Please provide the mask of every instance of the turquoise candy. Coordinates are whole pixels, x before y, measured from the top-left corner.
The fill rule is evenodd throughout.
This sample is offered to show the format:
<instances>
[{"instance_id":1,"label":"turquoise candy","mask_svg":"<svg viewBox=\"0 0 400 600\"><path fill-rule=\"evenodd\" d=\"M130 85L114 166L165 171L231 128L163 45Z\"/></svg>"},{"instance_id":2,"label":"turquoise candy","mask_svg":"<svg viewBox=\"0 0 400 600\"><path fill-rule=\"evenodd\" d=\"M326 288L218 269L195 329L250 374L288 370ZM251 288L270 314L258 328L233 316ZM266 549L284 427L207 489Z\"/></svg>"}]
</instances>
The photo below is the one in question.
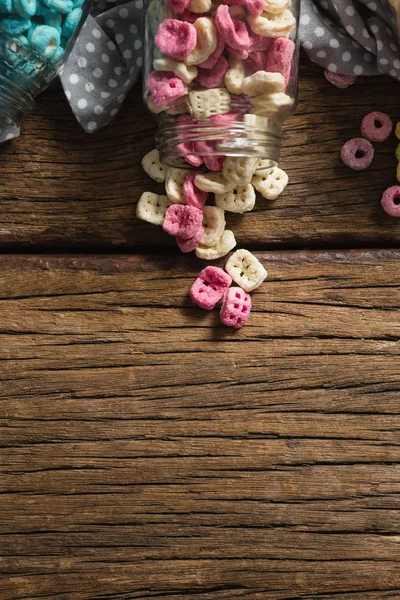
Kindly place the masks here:
<instances>
[{"instance_id":1,"label":"turquoise candy","mask_svg":"<svg viewBox=\"0 0 400 600\"><path fill-rule=\"evenodd\" d=\"M51 27L54 27L60 34L61 36L62 30L62 24L63 18L61 14L57 12L47 9L44 15L45 24Z\"/></svg>"},{"instance_id":2,"label":"turquoise candy","mask_svg":"<svg viewBox=\"0 0 400 600\"><path fill-rule=\"evenodd\" d=\"M31 37L30 42L32 47L45 58L51 57L60 45L60 35L57 29L44 25L37 26Z\"/></svg>"},{"instance_id":3,"label":"turquoise candy","mask_svg":"<svg viewBox=\"0 0 400 600\"><path fill-rule=\"evenodd\" d=\"M0 19L0 31L8 34L12 36L17 36L29 30L31 23L30 19L23 19L15 16L10 18Z\"/></svg>"},{"instance_id":4,"label":"turquoise candy","mask_svg":"<svg viewBox=\"0 0 400 600\"><path fill-rule=\"evenodd\" d=\"M64 37L72 37L76 29L80 22L82 15L82 10L79 8L75 8L67 15L64 21L63 30L62 28L62 33Z\"/></svg>"},{"instance_id":5,"label":"turquoise candy","mask_svg":"<svg viewBox=\"0 0 400 600\"><path fill-rule=\"evenodd\" d=\"M59 12L65 14L67 14L71 12L73 8L73 5L72 0L42 0L42 2L46 7L51 9L51 10Z\"/></svg>"},{"instance_id":6,"label":"turquoise candy","mask_svg":"<svg viewBox=\"0 0 400 600\"><path fill-rule=\"evenodd\" d=\"M0 14L11 14L13 11L13 5L12 0L0 0Z\"/></svg>"},{"instance_id":7,"label":"turquoise candy","mask_svg":"<svg viewBox=\"0 0 400 600\"><path fill-rule=\"evenodd\" d=\"M20 17L25 18L30 18L36 14L36 0L14 0L14 5L15 11Z\"/></svg>"}]
</instances>

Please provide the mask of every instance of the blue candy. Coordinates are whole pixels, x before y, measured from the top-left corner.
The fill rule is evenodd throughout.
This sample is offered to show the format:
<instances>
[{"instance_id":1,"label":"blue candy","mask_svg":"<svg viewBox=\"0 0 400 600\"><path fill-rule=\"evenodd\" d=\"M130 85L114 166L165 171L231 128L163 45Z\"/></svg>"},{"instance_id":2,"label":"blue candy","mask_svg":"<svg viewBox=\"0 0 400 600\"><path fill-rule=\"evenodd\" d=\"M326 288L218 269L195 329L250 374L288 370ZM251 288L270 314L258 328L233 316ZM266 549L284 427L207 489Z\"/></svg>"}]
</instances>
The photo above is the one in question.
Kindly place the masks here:
<instances>
[{"instance_id":1,"label":"blue candy","mask_svg":"<svg viewBox=\"0 0 400 600\"><path fill-rule=\"evenodd\" d=\"M70 13L73 8L73 5L72 0L41 0L45 7L50 8L50 9L61 13L66 14Z\"/></svg>"},{"instance_id":2,"label":"blue candy","mask_svg":"<svg viewBox=\"0 0 400 600\"><path fill-rule=\"evenodd\" d=\"M64 37L72 37L72 36L80 22L82 15L82 10L79 8L75 8L65 17L62 33Z\"/></svg>"},{"instance_id":3,"label":"blue candy","mask_svg":"<svg viewBox=\"0 0 400 600\"><path fill-rule=\"evenodd\" d=\"M25 18L33 17L36 13L36 0L14 0L14 7L16 12L20 17Z\"/></svg>"},{"instance_id":4,"label":"blue candy","mask_svg":"<svg viewBox=\"0 0 400 600\"><path fill-rule=\"evenodd\" d=\"M50 58L58 48L60 44L60 34L55 28L44 25L36 27L31 37L30 42L32 47L45 58Z\"/></svg>"},{"instance_id":5,"label":"blue candy","mask_svg":"<svg viewBox=\"0 0 400 600\"><path fill-rule=\"evenodd\" d=\"M23 19L15 16L10 18L0 19L0 31L4 32L12 36L17 36L29 30L31 23L30 19Z\"/></svg>"}]
</instances>

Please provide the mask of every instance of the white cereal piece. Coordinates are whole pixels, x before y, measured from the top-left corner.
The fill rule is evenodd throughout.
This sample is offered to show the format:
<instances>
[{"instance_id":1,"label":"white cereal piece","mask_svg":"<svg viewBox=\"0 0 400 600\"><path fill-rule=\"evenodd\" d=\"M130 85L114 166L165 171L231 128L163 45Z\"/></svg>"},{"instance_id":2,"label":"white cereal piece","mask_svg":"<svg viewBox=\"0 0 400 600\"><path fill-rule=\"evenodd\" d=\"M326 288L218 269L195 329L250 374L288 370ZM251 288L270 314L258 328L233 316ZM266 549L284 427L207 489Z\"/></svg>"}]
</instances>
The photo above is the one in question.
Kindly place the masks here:
<instances>
[{"instance_id":1,"label":"white cereal piece","mask_svg":"<svg viewBox=\"0 0 400 600\"><path fill-rule=\"evenodd\" d=\"M243 249L239 249L232 254L225 266L225 271L231 276L232 280L246 292L250 292L258 288L267 277L267 272L263 266L257 258L247 250Z\"/></svg>"},{"instance_id":2,"label":"white cereal piece","mask_svg":"<svg viewBox=\"0 0 400 600\"><path fill-rule=\"evenodd\" d=\"M273 168L273 162L269 159L264 159L260 158L258 161L256 169L255 175L257 175L263 170L269 170Z\"/></svg>"},{"instance_id":3,"label":"white cereal piece","mask_svg":"<svg viewBox=\"0 0 400 600\"><path fill-rule=\"evenodd\" d=\"M197 67L193 66L189 66L185 63L176 61L170 58L165 57L163 58L156 58L153 62L153 66L154 70L159 71L171 71L185 83L188 84L192 82L198 75L198 71Z\"/></svg>"},{"instance_id":4,"label":"white cereal piece","mask_svg":"<svg viewBox=\"0 0 400 600\"><path fill-rule=\"evenodd\" d=\"M224 256L230 252L236 245L236 241L233 232L229 230L225 230L219 240L215 246L209 247L199 245L195 251L197 257L204 260L215 260Z\"/></svg>"},{"instance_id":5,"label":"white cereal piece","mask_svg":"<svg viewBox=\"0 0 400 600\"><path fill-rule=\"evenodd\" d=\"M258 163L258 158L234 157L227 156L224 161L222 171L222 175L229 181L235 185L244 186L250 183Z\"/></svg>"},{"instance_id":6,"label":"white cereal piece","mask_svg":"<svg viewBox=\"0 0 400 600\"><path fill-rule=\"evenodd\" d=\"M145 172L154 180L160 183L165 182L167 174L168 168L160 161L159 152L156 148L145 155L142 159L141 164Z\"/></svg>"},{"instance_id":7,"label":"white cereal piece","mask_svg":"<svg viewBox=\"0 0 400 600\"><path fill-rule=\"evenodd\" d=\"M263 71L258 71L250 76L249 76L244 79L242 89L243 93L249 96L256 96L267 93L267 94L281 92L285 89L286 85L284 76L280 73L276 73Z\"/></svg>"},{"instance_id":8,"label":"white cereal piece","mask_svg":"<svg viewBox=\"0 0 400 600\"><path fill-rule=\"evenodd\" d=\"M207 90L197 90L189 92L188 97L188 101L191 114L196 121L202 121L219 114L227 114L230 110L231 96L227 90L223 88L215 88Z\"/></svg>"},{"instance_id":9,"label":"white cereal piece","mask_svg":"<svg viewBox=\"0 0 400 600\"><path fill-rule=\"evenodd\" d=\"M136 210L136 214L139 219L143 220L155 225L162 225L167 208L171 205L171 201L166 196L157 194L150 192L144 192L141 196L137 204Z\"/></svg>"},{"instance_id":10,"label":"white cereal piece","mask_svg":"<svg viewBox=\"0 0 400 600\"><path fill-rule=\"evenodd\" d=\"M231 94L241 94L243 91L243 84L245 77L245 71L244 64L242 60L230 57L229 62L229 68L226 73L224 79L226 87Z\"/></svg>"},{"instance_id":11,"label":"white cereal piece","mask_svg":"<svg viewBox=\"0 0 400 600\"><path fill-rule=\"evenodd\" d=\"M277 167L257 172L252 179L252 184L257 191L265 198L269 200L275 200L285 189L289 180L288 176L285 171Z\"/></svg>"},{"instance_id":12,"label":"white cereal piece","mask_svg":"<svg viewBox=\"0 0 400 600\"><path fill-rule=\"evenodd\" d=\"M296 20L291 11L286 8L281 14L272 14L264 11L260 16L249 14L248 17L248 23L252 31L257 34L266 37L272 37L274 38L287 36L296 24Z\"/></svg>"},{"instance_id":13,"label":"white cereal piece","mask_svg":"<svg viewBox=\"0 0 400 600\"><path fill-rule=\"evenodd\" d=\"M208 247L215 246L221 237L225 229L225 225L226 223L223 209L219 207L206 205L203 209L203 221L202 225L204 229L204 234L199 245Z\"/></svg>"},{"instance_id":14,"label":"white cereal piece","mask_svg":"<svg viewBox=\"0 0 400 600\"><path fill-rule=\"evenodd\" d=\"M218 194L215 195L215 205L226 211L241 214L251 211L254 207L256 197L253 185L249 183L245 186L239 186L229 192L220 195Z\"/></svg>"},{"instance_id":15,"label":"white cereal piece","mask_svg":"<svg viewBox=\"0 0 400 600\"><path fill-rule=\"evenodd\" d=\"M264 11L271 14L280 14L291 5L291 0L265 0L265 2Z\"/></svg>"},{"instance_id":16,"label":"white cereal piece","mask_svg":"<svg viewBox=\"0 0 400 600\"><path fill-rule=\"evenodd\" d=\"M199 17L194 23L193 25L197 33L197 41L195 49L193 50L185 60L185 63L190 66L200 64L205 61L216 48L217 44L217 30L212 20L206 17Z\"/></svg>"},{"instance_id":17,"label":"white cereal piece","mask_svg":"<svg viewBox=\"0 0 400 600\"><path fill-rule=\"evenodd\" d=\"M167 197L171 200L172 203L179 204L185 204L183 186L186 179L190 171L184 169L172 167L168 170L165 184Z\"/></svg>"},{"instance_id":18,"label":"white cereal piece","mask_svg":"<svg viewBox=\"0 0 400 600\"><path fill-rule=\"evenodd\" d=\"M228 180L219 172L209 172L196 175L195 180L195 184L200 190L216 194L222 194L227 192L231 190L235 187L234 183Z\"/></svg>"},{"instance_id":19,"label":"white cereal piece","mask_svg":"<svg viewBox=\"0 0 400 600\"><path fill-rule=\"evenodd\" d=\"M262 116L272 116L284 111L294 104L292 98L283 92L275 92L277 93L265 94L251 98L250 101L252 106L250 113Z\"/></svg>"},{"instance_id":20,"label":"white cereal piece","mask_svg":"<svg viewBox=\"0 0 400 600\"><path fill-rule=\"evenodd\" d=\"M197 13L205 13L210 11L212 6L212 0L190 0L189 6L188 8L190 12Z\"/></svg>"}]
</instances>

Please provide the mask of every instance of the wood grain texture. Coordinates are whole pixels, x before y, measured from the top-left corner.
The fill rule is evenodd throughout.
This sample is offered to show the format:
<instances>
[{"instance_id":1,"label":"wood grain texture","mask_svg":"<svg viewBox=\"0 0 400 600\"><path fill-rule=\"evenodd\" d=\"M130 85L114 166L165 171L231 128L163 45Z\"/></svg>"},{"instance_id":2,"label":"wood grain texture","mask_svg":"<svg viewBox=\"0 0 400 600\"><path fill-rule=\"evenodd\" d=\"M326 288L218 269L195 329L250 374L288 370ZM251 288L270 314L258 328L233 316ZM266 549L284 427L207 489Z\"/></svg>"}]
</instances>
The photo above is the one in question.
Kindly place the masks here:
<instances>
[{"instance_id":1,"label":"wood grain texture","mask_svg":"<svg viewBox=\"0 0 400 600\"><path fill-rule=\"evenodd\" d=\"M0 510L1 599L104 600L140 599L163 600L397 600L400 596L400 311L400 251L330 252L267 252L258 256L269 270L269 281L253 295L254 311L247 327L237 332L220 326L217 313L201 311L187 300L187 291L201 264L190 258L127 256L0 256L0 465Z\"/></svg>"},{"instance_id":2,"label":"wood grain texture","mask_svg":"<svg viewBox=\"0 0 400 600\"><path fill-rule=\"evenodd\" d=\"M135 216L136 201L143 191L161 189L141 171L140 159L154 144L155 125L144 112L138 88L130 95L120 116L106 129L90 136L83 133L68 108L61 91L53 88L41 96L36 111L27 118L22 137L0 147L1 180L0 185L0 248L53 248L100 249L173 246L173 241L159 230L138 222ZM322 69L305 62L301 68L300 105L297 115L287 123L282 165L289 173L291 182L285 194L275 202L259 200L256 211L243 217L231 215L228 220L241 244L259 248L268 247L396 247L400 240L398 220L387 217L380 207L380 198L385 188L396 183L395 137L383 144L376 144L376 158L368 172L355 173L342 164L339 157L340 148L349 138L360 135L360 123L363 116L372 110L382 110L399 120L399 83L384 77L362 79L349 90L338 90L325 80Z\"/></svg>"}]
</instances>

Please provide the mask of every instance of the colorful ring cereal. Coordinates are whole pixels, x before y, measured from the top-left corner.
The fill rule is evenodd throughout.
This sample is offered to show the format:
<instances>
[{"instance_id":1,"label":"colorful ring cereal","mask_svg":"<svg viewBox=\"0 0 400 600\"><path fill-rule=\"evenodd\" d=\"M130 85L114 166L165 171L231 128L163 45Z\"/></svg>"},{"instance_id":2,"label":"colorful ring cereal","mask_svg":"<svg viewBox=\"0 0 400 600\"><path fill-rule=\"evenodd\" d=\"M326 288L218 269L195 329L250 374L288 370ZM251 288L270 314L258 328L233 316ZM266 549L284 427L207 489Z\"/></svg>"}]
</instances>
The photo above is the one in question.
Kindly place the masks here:
<instances>
[{"instance_id":1,"label":"colorful ring cereal","mask_svg":"<svg viewBox=\"0 0 400 600\"><path fill-rule=\"evenodd\" d=\"M156 46L161 53L168 57L178 61L185 60L191 53L195 49L197 37L196 30L191 23L174 19L166 19L159 26L155 39Z\"/></svg>"},{"instance_id":2,"label":"colorful ring cereal","mask_svg":"<svg viewBox=\"0 0 400 600\"><path fill-rule=\"evenodd\" d=\"M341 158L345 165L354 170L363 170L369 167L372 162L374 155L374 149L371 143L367 140L363 138L353 138L344 144L341 150Z\"/></svg>"},{"instance_id":3,"label":"colorful ring cereal","mask_svg":"<svg viewBox=\"0 0 400 600\"><path fill-rule=\"evenodd\" d=\"M336 87L341 89L345 89L354 84L357 80L357 76L346 75L335 73L327 69L326 69L324 73L325 77L330 83Z\"/></svg>"},{"instance_id":4,"label":"colorful ring cereal","mask_svg":"<svg viewBox=\"0 0 400 600\"><path fill-rule=\"evenodd\" d=\"M392 186L385 190L382 197L381 202L382 206L384 210L389 216L394 217L400 217L400 186Z\"/></svg>"},{"instance_id":5,"label":"colorful ring cereal","mask_svg":"<svg viewBox=\"0 0 400 600\"><path fill-rule=\"evenodd\" d=\"M361 126L361 132L363 137L372 142L385 142L389 137L393 128L393 123L387 114L376 111L370 113L364 117Z\"/></svg>"}]
</instances>

